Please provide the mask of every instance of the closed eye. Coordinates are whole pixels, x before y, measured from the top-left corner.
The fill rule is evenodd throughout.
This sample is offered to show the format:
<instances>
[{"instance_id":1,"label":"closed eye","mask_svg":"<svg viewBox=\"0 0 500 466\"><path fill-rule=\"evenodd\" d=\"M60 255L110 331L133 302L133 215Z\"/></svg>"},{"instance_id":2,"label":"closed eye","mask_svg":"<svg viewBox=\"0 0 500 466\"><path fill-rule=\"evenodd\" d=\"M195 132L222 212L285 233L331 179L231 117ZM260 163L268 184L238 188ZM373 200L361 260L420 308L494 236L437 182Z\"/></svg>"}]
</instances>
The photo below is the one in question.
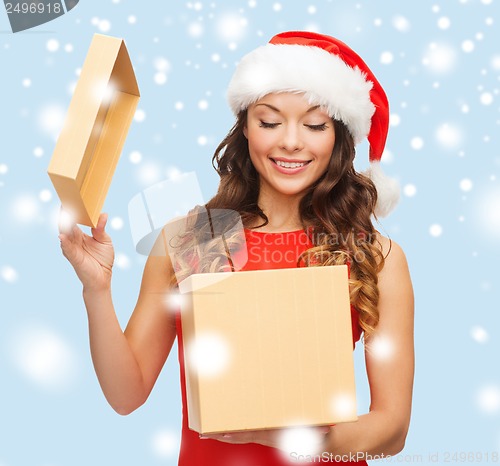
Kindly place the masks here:
<instances>
[{"instance_id":1,"label":"closed eye","mask_svg":"<svg viewBox=\"0 0 500 466\"><path fill-rule=\"evenodd\" d=\"M260 120L260 122L259 126L263 128L274 128L281 124L279 123L273 123L267 122Z\"/></svg>"},{"instance_id":2,"label":"closed eye","mask_svg":"<svg viewBox=\"0 0 500 466\"><path fill-rule=\"evenodd\" d=\"M317 125L305 125L305 126L314 131L323 131L327 129L327 124L325 123Z\"/></svg>"}]
</instances>

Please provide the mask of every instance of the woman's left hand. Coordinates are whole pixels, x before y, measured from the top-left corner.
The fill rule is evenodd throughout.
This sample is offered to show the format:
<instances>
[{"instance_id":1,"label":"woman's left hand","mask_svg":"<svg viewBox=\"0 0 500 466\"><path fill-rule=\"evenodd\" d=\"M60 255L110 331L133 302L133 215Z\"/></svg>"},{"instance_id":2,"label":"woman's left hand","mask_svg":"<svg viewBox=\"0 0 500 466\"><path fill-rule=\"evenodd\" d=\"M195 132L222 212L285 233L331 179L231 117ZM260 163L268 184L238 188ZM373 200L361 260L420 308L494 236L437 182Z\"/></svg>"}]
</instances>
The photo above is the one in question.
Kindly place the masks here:
<instances>
[{"instance_id":1,"label":"woman's left hand","mask_svg":"<svg viewBox=\"0 0 500 466\"><path fill-rule=\"evenodd\" d=\"M293 432L294 428L289 429L274 429L250 431L234 432L215 434L207 434L202 436L202 438L213 439L228 443L236 444L255 443L284 450L286 450L287 445L286 436L287 432ZM317 435L318 444L317 447L319 448L325 439L326 435L330 432L330 427L326 426L319 427L311 427L307 428Z\"/></svg>"}]
</instances>

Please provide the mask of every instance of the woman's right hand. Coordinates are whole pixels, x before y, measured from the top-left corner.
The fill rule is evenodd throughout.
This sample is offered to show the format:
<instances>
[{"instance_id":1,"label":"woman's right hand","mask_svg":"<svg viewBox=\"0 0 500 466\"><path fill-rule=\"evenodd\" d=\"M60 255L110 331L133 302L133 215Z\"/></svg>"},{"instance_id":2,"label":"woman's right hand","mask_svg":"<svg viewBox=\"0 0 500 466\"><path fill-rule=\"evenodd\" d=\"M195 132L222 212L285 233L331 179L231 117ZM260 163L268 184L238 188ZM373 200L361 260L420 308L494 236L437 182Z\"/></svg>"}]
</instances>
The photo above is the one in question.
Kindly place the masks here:
<instances>
[{"instance_id":1,"label":"woman's right hand","mask_svg":"<svg viewBox=\"0 0 500 466\"><path fill-rule=\"evenodd\" d=\"M60 232L59 237L63 254L71 264L85 289L89 290L99 290L108 289L111 283L112 269L114 258L114 250L111 238L105 231L105 227L107 220L107 214L101 214L95 228L91 228L91 232L92 236L87 235L74 223L65 227L60 224L59 229Z\"/></svg>"}]
</instances>

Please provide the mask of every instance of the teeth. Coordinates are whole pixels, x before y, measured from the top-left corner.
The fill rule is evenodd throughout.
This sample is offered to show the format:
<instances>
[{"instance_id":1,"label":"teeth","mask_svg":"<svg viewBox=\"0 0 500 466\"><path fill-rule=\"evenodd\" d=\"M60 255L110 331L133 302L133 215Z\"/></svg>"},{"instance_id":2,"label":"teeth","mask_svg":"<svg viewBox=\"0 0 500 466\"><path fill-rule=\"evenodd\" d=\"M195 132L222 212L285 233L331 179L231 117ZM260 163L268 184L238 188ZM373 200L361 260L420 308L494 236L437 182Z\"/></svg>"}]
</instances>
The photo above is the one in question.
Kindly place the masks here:
<instances>
[{"instance_id":1,"label":"teeth","mask_svg":"<svg viewBox=\"0 0 500 466\"><path fill-rule=\"evenodd\" d=\"M292 163L281 161L276 161L276 164L279 166L287 168L296 168L304 166L306 163L307 162L303 162L299 163L298 162Z\"/></svg>"}]
</instances>

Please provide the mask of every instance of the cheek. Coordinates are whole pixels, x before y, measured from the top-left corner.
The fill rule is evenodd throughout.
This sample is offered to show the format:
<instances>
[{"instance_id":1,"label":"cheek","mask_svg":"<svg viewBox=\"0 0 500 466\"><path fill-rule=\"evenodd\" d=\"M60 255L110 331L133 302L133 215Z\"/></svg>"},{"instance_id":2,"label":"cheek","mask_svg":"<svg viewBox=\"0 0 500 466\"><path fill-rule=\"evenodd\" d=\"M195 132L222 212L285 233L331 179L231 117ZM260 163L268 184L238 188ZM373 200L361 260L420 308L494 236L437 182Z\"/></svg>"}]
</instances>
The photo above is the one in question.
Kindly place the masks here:
<instances>
[{"instance_id":1,"label":"cheek","mask_svg":"<svg viewBox=\"0 0 500 466\"><path fill-rule=\"evenodd\" d=\"M248 143L250 154L259 157L266 156L269 151L272 147L272 143L269 137L270 136L263 132L253 133L255 132L249 132Z\"/></svg>"}]
</instances>

